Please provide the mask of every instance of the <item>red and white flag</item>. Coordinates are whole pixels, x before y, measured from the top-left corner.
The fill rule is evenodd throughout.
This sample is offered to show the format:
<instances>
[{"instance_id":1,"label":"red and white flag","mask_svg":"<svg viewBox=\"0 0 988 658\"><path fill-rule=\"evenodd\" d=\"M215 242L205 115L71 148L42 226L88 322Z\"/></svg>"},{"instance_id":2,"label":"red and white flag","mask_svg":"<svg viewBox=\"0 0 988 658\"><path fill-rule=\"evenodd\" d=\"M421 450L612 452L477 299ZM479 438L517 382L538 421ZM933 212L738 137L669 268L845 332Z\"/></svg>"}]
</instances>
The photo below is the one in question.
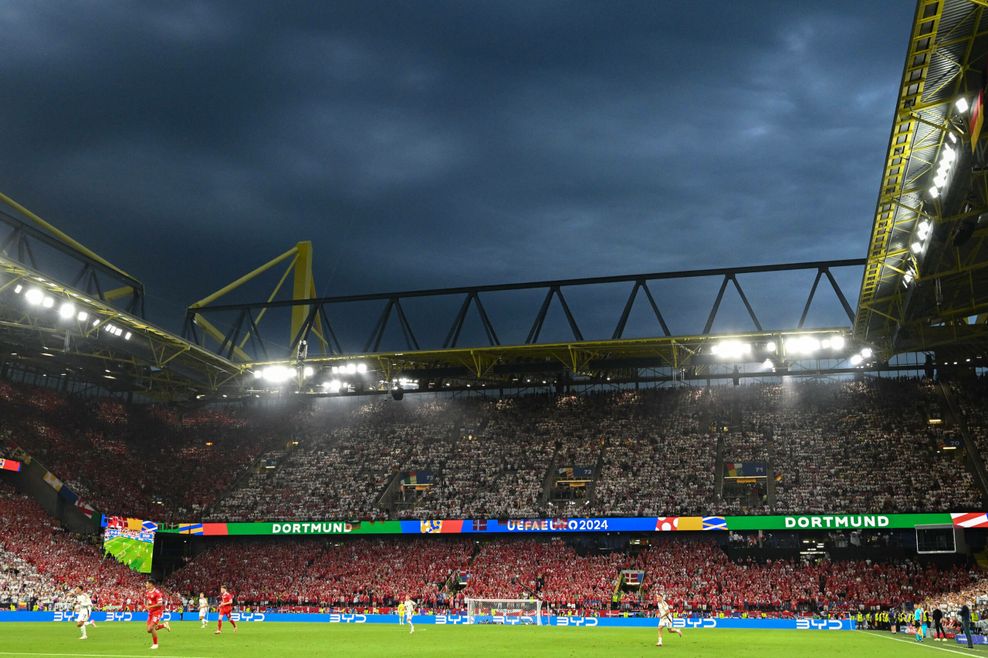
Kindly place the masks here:
<instances>
[{"instance_id":1,"label":"red and white flag","mask_svg":"<svg viewBox=\"0 0 988 658\"><path fill-rule=\"evenodd\" d=\"M971 512L967 513L953 513L951 514L954 525L966 528L988 528L988 513L984 512Z\"/></svg>"},{"instance_id":2,"label":"red and white flag","mask_svg":"<svg viewBox=\"0 0 988 658\"><path fill-rule=\"evenodd\" d=\"M74 504L79 511L83 514L91 519L95 511L95 509L81 499L77 499Z\"/></svg>"}]
</instances>

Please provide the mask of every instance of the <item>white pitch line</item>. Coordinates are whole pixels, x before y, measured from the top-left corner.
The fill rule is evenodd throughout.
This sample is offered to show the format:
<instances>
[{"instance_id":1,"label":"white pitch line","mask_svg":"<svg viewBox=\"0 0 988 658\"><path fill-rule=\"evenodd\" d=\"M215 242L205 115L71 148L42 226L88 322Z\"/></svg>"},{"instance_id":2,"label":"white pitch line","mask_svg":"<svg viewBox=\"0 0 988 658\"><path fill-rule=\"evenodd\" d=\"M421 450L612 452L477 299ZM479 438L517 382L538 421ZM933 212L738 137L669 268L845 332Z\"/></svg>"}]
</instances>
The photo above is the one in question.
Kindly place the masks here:
<instances>
[{"instance_id":1,"label":"white pitch line","mask_svg":"<svg viewBox=\"0 0 988 658\"><path fill-rule=\"evenodd\" d=\"M149 654L99 654L77 653L51 653L29 652L10 652L0 651L0 655L15 656L36 656L59 657L65 656L87 658L147 658ZM210 658L199 656L184 656L181 658ZM167 655L162 658L169 658Z\"/></svg>"},{"instance_id":2,"label":"white pitch line","mask_svg":"<svg viewBox=\"0 0 988 658\"><path fill-rule=\"evenodd\" d=\"M911 640L892 637L889 635L884 635L879 632L867 631L864 633L873 637L911 644L937 650L953 653L966 656L973 656L978 658L982 658L988 654L980 653L971 653L967 651L962 651L955 649L929 644L916 642L915 640Z\"/></svg>"}]
</instances>

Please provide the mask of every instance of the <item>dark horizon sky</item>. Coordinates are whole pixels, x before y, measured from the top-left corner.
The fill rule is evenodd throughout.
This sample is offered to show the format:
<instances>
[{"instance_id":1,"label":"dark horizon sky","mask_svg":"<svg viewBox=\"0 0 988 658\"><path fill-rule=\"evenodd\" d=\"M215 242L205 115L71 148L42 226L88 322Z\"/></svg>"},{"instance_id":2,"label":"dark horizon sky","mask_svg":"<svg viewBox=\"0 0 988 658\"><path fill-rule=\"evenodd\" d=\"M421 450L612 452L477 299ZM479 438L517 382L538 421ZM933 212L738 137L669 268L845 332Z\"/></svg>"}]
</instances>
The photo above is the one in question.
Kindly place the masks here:
<instances>
[{"instance_id":1,"label":"dark horizon sky","mask_svg":"<svg viewBox=\"0 0 988 658\"><path fill-rule=\"evenodd\" d=\"M177 330L186 306L303 239L315 243L317 289L324 295L854 257L865 255L914 4L906 1L619 3L563 2L279 2L69 3L13 0L0 5L0 86L0 189L145 283L150 320ZM768 325L795 324L812 276L779 278L750 296ZM657 291L674 333L696 331L694 317L705 317L719 281L681 293ZM617 313L591 295L582 306L588 324L606 326ZM861 271L840 274L845 291L855 300ZM268 291L259 288L238 298L263 298Z\"/></svg>"}]
</instances>

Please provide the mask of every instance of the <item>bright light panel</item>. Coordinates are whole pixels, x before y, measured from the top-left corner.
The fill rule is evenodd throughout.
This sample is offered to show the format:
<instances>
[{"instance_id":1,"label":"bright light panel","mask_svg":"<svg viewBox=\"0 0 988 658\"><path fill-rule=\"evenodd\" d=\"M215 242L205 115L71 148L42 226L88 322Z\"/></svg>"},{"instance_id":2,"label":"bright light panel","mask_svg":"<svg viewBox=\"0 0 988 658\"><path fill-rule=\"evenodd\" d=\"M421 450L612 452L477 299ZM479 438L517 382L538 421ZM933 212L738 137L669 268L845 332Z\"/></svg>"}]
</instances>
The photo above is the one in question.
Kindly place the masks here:
<instances>
[{"instance_id":1,"label":"bright light panel","mask_svg":"<svg viewBox=\"0 0 988 658\"><path fill-rule=\"evenodd\" d=\"M744 342L732 340L726 340L715 344L711 349L712 354L727 359L737 359L742 357L751 353L751 344Z\"/></svg>"}]
</instances>

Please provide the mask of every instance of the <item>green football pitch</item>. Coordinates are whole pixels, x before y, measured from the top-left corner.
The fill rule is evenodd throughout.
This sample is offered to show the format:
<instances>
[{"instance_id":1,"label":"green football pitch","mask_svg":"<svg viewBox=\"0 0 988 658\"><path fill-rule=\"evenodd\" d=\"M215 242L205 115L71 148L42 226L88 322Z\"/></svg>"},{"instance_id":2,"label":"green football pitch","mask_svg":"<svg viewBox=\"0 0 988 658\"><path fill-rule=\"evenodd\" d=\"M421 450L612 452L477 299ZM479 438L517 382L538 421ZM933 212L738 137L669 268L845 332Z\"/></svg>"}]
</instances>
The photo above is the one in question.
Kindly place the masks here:
<instances>
[{"instance_id":1,"label":"green football pitch","mask_svg":"<svg viewBox=\"0 0 988 658\"><path fill-rule=\"evenodd\" d=\"M277 658L283 656L464 656L468 657L495 656L522 658L530 656L660 656L782 658L841 656L852 657L975 656L988 658L988 649L981 647L971 650L953 643L927 641L920 645L906 637L868 631L850 632L722 630L685 631L685 637L666 637L664 648L655 647L655 629L630 629L417 625L414 635L398 625L356 625L301 623L243 623L236 634L224 623L223 635L214 635L215 623L202 630L195 622L174 623L172 633L161 631L159 650L150 651L150 639L141 623L108 623L89 629L89 639L82 641L75 626L69 623L0 623L0 656L67 656L125 658L149 656L181 656L185 658Z\"/></svg>"}]
</instances>

